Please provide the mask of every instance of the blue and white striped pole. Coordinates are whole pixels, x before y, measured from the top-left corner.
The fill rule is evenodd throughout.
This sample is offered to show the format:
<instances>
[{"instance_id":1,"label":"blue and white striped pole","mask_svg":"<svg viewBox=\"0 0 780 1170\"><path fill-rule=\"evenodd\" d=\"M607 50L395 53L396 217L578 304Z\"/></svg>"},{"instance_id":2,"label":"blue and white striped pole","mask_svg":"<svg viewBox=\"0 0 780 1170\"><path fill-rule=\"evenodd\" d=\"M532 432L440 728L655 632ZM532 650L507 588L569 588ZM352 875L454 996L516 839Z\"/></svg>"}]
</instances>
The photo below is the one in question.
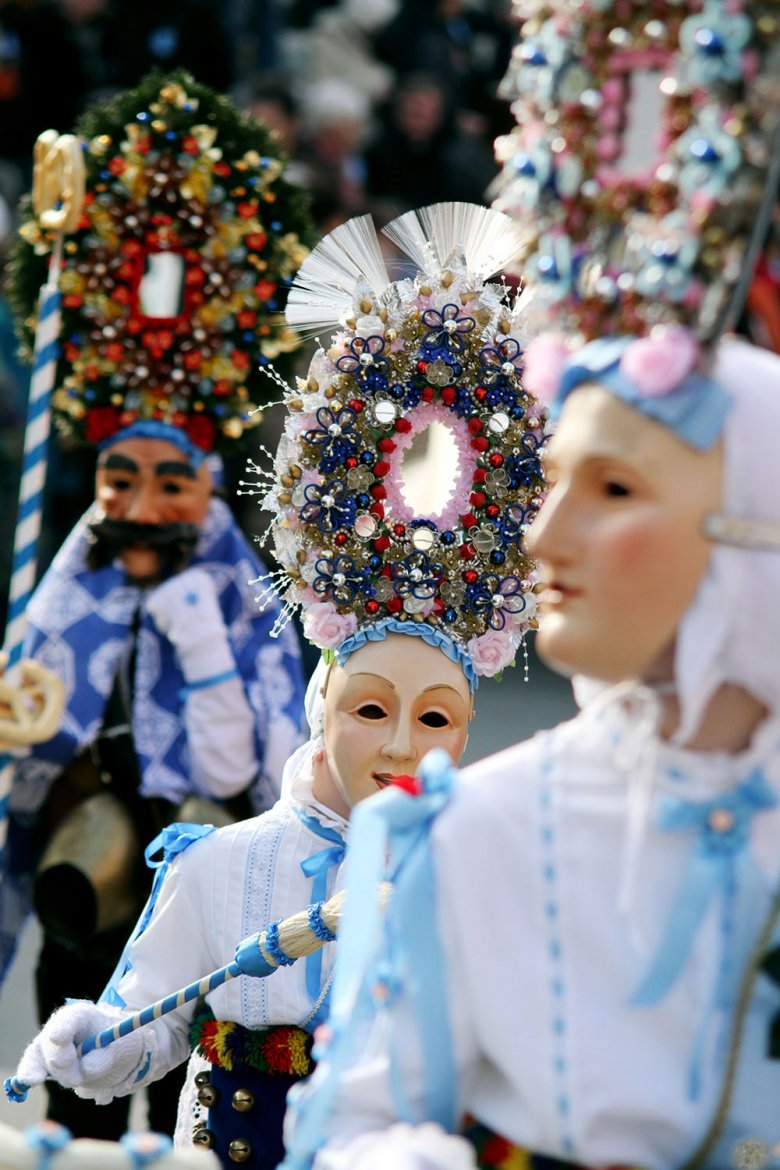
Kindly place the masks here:
<instances>
[{"instance_id":1,"label":"blue and white striped pole","mask_svg":"<svg viewBox=\"0 0 780 1170\"><path fill-rule=\"evenodd\" d=\"M267 932L260 932L242 941L236 951L236 959L231 963L140 1010L99 1033L84 1040L78 1047L78 1055L83 1056L94 1050L103 1048L134 1031L200 997L242 974L261 977L271 974L279 968L265 959L261 949ZM16 1077L8 1077L4 1082L4 1091L9 1101L19 1103L25 1100L31 1086ZM285 957L284 964L290 963L294 959Z\"/></svg>"},{"instance_id":2,"label":"blue and white striped pole","mask_svg":"<svg viewBox=\"0 0 780 1170\"><path fill-rule=\"evenodd\" d=\"M50 431L50 398L54 385L58 357L61 314L59 279L62 249L62 235L58 234L51 260L47 282L41 289L27 415L9 598L9 607L4 646L7 657L5 673L12 671L21 661L25 627L25 612L35 583L37 548L41 525L42 500L46 474L48 440ZM0 755L0 864L4 858L7 837L8 803L15 771L13 756Z\"/></svg>"}]
</instances>

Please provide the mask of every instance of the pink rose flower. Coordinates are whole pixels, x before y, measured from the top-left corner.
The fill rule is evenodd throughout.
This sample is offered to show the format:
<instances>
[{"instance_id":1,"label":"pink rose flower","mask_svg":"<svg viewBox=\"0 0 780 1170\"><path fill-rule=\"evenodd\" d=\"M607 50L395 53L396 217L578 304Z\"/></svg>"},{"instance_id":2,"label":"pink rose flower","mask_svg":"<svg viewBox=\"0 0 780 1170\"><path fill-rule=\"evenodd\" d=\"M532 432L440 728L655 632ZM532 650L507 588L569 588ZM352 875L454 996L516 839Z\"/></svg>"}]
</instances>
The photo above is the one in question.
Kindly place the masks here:
<instances>
[{"instance_id":1,"label":"pink rose flower","mask_svg":"<svg viewBox=\"0 0 780 1170\"><path fill-rule=\"evenodd\" d=\"M549 334L542 334L531 342L525 353L524 376L524 385L527 390L543 403L553 402L557 395L564 366L566 361L570 355L567 347L561 340Z\"/></svg>"},{"instance_id":2,"label":"pink rose flower","mask_svg":"<svg viewBox=\"0 0 780 1170\"><path fill-rule=\"evenodd\" d=\"M306 638L322 649L335 649L350 636L356 632L357 620L353 614L340 615L329 602L316 602L307 609L304 619L303 630Z\"/></svg>"},{"instance_id":3,"label":"pink rose flower","mask_svg":"<svg viewBox=\"0 0 780 1170\"><path fill-rule=\"evenodd\" d=\"M646 396L659 396L668 393L680 384L695 367L699 358L699 346L692 333L683 327L670 327L648 337L632 342L624 351L620 361L621 372Z\"/></svg>"},{"instance_id":4,"label":"pink rose flower","mask_svg":"<svg viewBox=\"0 0 780 1170\"><path fill-rule=\"evenodd\" d=\"M491 677L510 664L514 659L516 651L516 643L510 631L505 629L501 631L491 630L482 635L470 639L466 646L467 652L472 661L477 674Z\"/></svg>"}]
</instances>

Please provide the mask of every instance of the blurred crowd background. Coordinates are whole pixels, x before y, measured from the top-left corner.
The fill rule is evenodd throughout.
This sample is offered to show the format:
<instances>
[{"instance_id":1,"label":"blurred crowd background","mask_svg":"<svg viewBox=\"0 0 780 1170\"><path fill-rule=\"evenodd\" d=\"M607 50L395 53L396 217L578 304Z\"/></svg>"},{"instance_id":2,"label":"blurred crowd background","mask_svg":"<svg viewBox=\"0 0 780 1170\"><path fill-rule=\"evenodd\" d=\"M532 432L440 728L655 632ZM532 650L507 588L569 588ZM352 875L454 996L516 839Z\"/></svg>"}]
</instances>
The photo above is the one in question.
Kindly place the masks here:
<instances>
[{"instance_id":1,"label":"blurred crowd background","mask_svg":"<svg viewBox=\"0 0 780 1170\"><path fill-rule=\"evenodd\" d=\"M309 190L316 228L323 234L352 215L371 211L379 226L406 209L448 199L487 202L496 170L492 141L511 126L511 113L497 92L516 36L509 0L0 0L0 269L14 233L17 201L30 188L33 143L41 130L51 127L67 133L88 106L136 84L151 68L185 67L200 81L230 95L238 105L275 129L289 159L289 177ZM4 622L29 371L18 363L12 318L0 291L0 622ZM38 569L44 568L92 496L92 456L53 444ZM776 305L780 265L775 254L763 263L768 302ZM775 309L775 339L759 339L780 349L780 329Z\"/></svg>"}]
</instances>

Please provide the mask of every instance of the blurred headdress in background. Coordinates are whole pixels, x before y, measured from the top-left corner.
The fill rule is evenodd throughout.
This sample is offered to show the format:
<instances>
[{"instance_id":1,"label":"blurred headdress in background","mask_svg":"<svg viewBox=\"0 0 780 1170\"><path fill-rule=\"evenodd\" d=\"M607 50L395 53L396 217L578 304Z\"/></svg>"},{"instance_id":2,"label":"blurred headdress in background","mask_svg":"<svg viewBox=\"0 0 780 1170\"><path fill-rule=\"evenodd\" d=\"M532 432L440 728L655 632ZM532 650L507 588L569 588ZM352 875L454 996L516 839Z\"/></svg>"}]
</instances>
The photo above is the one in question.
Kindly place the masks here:
<instances>
[{"instance_id":1,"label":"blurred headdress in background","mask_svg":"<svg viewBox=\"0 0 780 1170\"><path fill-rule=\"evenodd\" d=\"M285 290L306 252L312 229L302 194L287 182L274 140L261 124L239 113L232 103L180 70L168 77L154 73L131 90L87 112L75 130L82 142L86 174L86 196L80 223L64 244L61 278L62 332L52 409L61 429L75 440L99 445L130 429L171 428L200 452L229 450L262 416L253 409L268 397L268 384L258 366L298 347L299 340L284 321ZM37 297L54 239L27 206L9 269L9 297L28 344L34 335Z\"/></svg>"},{"instance_id":2,"label":"blurred headdress in background","mask_svg":"<svg viewBox=\"0 0 780 1170\"><path fill-rule=\"evenodd\" d=\"M536 287L537 328L551 325L564 334L584 340L611 335L646 335L658 324L689 326L699 341L708 344L733 323L740 310L755 257L767 227L780 176L780 9L775 0L614 0L515 0L514 10L523 26L502 91L512 104L517 126L496 144L502 170L495 187L495 205L516 219L523 238L518 258L525 279Z\"/></svg>"}]
</instances>

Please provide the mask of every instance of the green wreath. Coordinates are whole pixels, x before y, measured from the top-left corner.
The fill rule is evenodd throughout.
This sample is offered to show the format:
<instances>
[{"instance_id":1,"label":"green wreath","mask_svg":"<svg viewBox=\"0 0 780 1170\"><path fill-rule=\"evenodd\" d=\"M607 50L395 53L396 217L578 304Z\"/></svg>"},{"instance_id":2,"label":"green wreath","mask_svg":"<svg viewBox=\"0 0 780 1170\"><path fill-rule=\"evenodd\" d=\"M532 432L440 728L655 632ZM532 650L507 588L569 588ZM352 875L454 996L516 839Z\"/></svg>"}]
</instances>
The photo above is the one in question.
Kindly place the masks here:
<instances>
[{"instance_id":1,"label":"green wreath","mask_svg":"<svg viewBox=\"0 0 780 1170\"><path fill-rule=\"evenodd\" d=\"M86 196L80 225L65 241L61 278L62 306L61 349L51 407L63 431L76 440L96 444L139 419L154 419L184 428L198 447L229 449L262 417L255 409L268 400L271 384L259 370L270 361L281 364L300 342L283 320L287 287L313 240L305 194L284 179L284 161L269 130L239 112L230 101L179 70L167 76L153 72L135 88L86 113L75 130L83 144L86 172ZM42 231L27 200L9 269L8 294L29 357L34 336L38 291L45 278L54 234ZM141 294L147 273L164 256L175 277L168 281L168 304L153 314Z\"/></svg>"}]
</instances>

